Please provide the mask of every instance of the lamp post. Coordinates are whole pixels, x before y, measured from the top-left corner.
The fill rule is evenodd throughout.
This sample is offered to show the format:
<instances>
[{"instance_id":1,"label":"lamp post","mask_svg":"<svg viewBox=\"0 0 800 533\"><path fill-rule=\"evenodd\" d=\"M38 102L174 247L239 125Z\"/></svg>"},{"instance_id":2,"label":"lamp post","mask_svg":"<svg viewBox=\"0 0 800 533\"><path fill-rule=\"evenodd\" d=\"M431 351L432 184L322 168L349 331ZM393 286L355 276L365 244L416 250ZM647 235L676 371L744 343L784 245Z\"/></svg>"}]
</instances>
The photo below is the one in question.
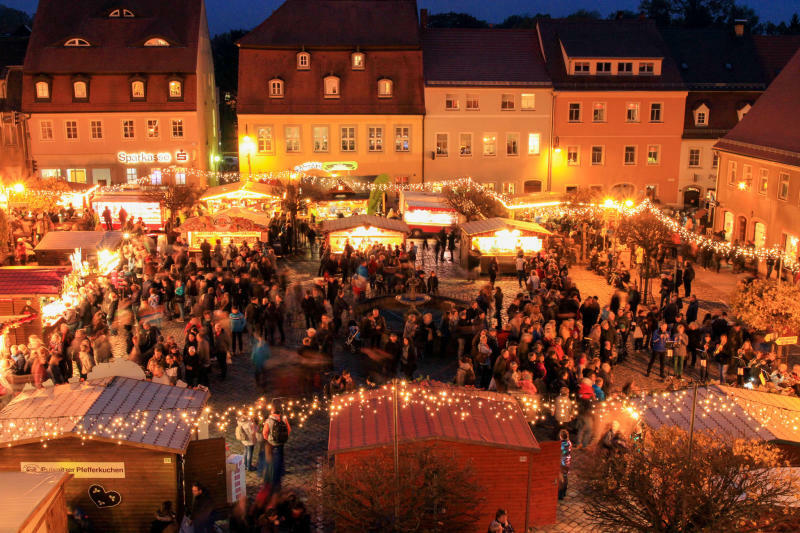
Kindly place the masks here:
<instances>
[{"instance_id":1,"label":"lamp post","mask_svg":"<svg viewBox=\"0 0 800 533\"><path fill-rule=\"evenodd\" d=\"M248 179L252 178L251 156L255 151L255 144L253 140L249 135L244 135L240 143L240 152L245 154L247 156L248 172Z\"/></svg>"}]
</instances>

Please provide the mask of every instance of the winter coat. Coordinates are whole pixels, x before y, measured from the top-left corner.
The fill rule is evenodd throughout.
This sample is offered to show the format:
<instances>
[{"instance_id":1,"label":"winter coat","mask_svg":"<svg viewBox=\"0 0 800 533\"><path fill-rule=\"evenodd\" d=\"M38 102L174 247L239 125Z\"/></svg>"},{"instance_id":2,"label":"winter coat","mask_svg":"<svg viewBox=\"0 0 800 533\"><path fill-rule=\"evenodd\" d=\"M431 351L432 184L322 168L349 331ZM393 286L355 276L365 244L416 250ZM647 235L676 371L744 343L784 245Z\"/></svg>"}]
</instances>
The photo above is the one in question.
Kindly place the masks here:
<instances>
[{"instance_id":1,"label":"winter coat","mask_svg":"<svg viewBox=\"0 0 800 533\"><path fill-rule=\"evenodd\" d=\"M251 420L239 420L235 432L236 438L245 446L251 446L256 444L258 437L258 430L255 423Z\"/></svg>"}]
</instances>

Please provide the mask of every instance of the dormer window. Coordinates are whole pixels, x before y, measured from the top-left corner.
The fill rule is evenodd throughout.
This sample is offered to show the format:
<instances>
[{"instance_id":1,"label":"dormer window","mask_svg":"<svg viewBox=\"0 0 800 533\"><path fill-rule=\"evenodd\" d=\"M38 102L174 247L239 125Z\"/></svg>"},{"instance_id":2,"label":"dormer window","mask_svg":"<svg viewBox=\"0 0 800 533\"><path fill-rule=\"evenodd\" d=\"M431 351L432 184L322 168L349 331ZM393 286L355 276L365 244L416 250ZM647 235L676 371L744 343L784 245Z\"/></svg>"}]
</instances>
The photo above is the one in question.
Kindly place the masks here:
<instances>
[{"instance_id":1,"label":"dormer window","mask_svg":"<svg viewBox=\"0 0 800 533\"><path fill-rule=\"evenodd\" d=\"M72 38L67 40L64 44L65 47L88 47L92 45L85 39L81 38Z\"/></svg>"},{"instance_id":2,"label":"dormer window","mask_svg":"<svg viewBox=\"0 0 800 533\"><path fill-rule=\"evenodd\" d=\"M155 37L149 39L142 44L146 47L169 47L171 43L162 38Z\"/></svg>"},{"instance_id":3,"label":"dormer window","mask_svg":"<svg viewBox=\"0 0 800 533\"><path fill-rule=\"evenodd\" d=\"M364 70L365 66L365 54L360 52L356 52L351 55L351 66L353 70Z\"/></svg>"},{"instance_id":4,"label":"dormer window","mask_svg":"<svg viewBox=\"0 0 800 533\"><path fill-rule=\"evenodd\" d=\"M141 78L136 78L131 80L130 85L130 96L132 101L145 101L146 97L146 83L145 79Z\"/></svg>"},{"instance_id":5,"label":"dormer window","mask_svg":"<svg viewBox=\"0 0 800 533\"><path fill-rule=\"evenodd\" d=\"M596 65L596 72L599 74L610 74L611 72L611 62L598 62Z\"/></svg>"},{"instance_id":6,"label":"dormer window","mask_svg":"<svg viewBox=\"0 0 800 533\"><path fill-rule=\"evenodd\" d=\"M393 81L387 78L383 78L378 81L378 94L379 98L391 98L393 95Z\"/></svg>"},{"instance_id":7,"label":"dormer window","mask_svg":"<svg viewBox=\"0 0 800 533\"><path fill-rule=\"evenodd\" d=\"M737 112L738 120L741 121L746 114L750 111L751 107L752 106L748 103L743 104L745 105L740 106L737 110Z\"/></svg>"},{"instance_id":8,"label":"dormer window","mask_svg":"<svg viewBox=\"0 0 800 533\"><path fill-rule=\"evenodd\" d=\"M573 66L573 74L589 74L590 70L590 62L575 62Z\"/></svg>"},{"instance_id":9,"label":"dormer window","mask_svg":"<svg viewBox=\"0 0 800 533\"><path fill-rule=\"evenodd\" d=\"M339 77L335 76L328 76L324 78L324 98L340 98L340 81Z\"/></svg>"},{"instance_id":10,"label":"dormer window","mask_svg":"<svg viewBox=\"0 0 800 533\"><path fill-rule=\"evenodd\" d=\"M35 82L35 101L49 101L51 98L51 84L50 80L40 79Z\"/></svg>"},{"instance_id":11,"label":"dormer window","mask_svg":"<svg viewBox=\"0 0 800 533\"><path fill-rule=\"evenodd\" d=\"M182 80L173 78L169 81L168 86L168 100L183 100L183 85Z\"/></svg>"},{"instance_id":12,"label":"dormer window","mask_svg":"<svg viewBox=\"0 0 800 533\"><path fill-rule=\"evenodd\" d=\"M282 98L284 95L284 81L277 78L275 78L269 81L269 98Z\"/></svg>"},{"instance_id":13,"label":"dormer window","mask_svg":"<svg viewBox=\"0 0 800 533\"><path fill-rule=\"evenodd\" d=\"M88 90L89 92L88 80L82 79L77 79L72 81L73 93L73 101L88 101Z\"/></svg>"},{"instance_id":14,"label":"dormer window","mask_svg":"<svg viewBox=\"0 0 800 533\"><path fill-rule=\"evenodd\" d=\"M619 75L631 75L633 72L633 62L618 62L617 71Z\"/></svg>"},{"instance_id":15,"label":"dormer window","mask_svg":"<svg viewBox=\"0 0 800 533\"><path fill-rule=\"evenodd\" d=\"M301 52L297 54L297 70L310 70L310 54L307 52Z\"/></svg>"},{"instance_id":16,"label":"dormer window","mask_svg":"<svg viewBox=\"0 0 800 533\"><path fill-rule=\"evenodd\" d=\"M135 16L133 12L128 9L114 9L108 14L109 18L132 18Z\"/></svg>"},{"instance_id":17,"label":"dormer window","mask_svg":"<svg viewBox=\"0 0 800 533\"><path fill-rule=\"evenodd\" d=\"M709 122L709 116L710 110L706 104L702 104L694 110L694 120L695 126L700 127L707 127Z\"/></svg>"},{"instance_id":18,"label":"dormer window","mask_svg":"<svg viewBox=\"0 0 800 533\"><path fill-rule=\"evenodd\" d=\"M639 64L639 75L650 75L654 74L654 63L650 62L643 62Z\"/></svg>"}]
</instances>

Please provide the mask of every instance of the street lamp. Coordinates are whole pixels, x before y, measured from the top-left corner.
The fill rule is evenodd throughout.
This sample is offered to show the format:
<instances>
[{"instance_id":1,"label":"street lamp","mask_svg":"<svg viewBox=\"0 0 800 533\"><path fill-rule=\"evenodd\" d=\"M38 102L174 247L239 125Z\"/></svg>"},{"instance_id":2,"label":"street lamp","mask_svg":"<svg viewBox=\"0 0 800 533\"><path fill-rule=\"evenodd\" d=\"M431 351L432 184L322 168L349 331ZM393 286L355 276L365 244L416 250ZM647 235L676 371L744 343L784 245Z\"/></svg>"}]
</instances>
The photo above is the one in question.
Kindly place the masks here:
<instances>
[{"instance_id":1,"label":"street lamp","mask_svg":"<svg viewBox=\"0 0 800 533\"><path fill-rule=\"evenodd\" d=\"M252 178L251 156L255 151L256 148L253 139L248 135L244 135L240 143L240 152L244 153L247 157L248 169L248 177Z\"/></svg>"},{"instance_id":2,"label":"street lamp","mask_svg":"<svg viewBox=\"0 0 800 533\"><path fill-rule=\"evenodd\" d=\"M12 188L15 193L20 194L24 192L25 188L24 184L22 183L15 183Z\"/></svg>"}]
</instances>

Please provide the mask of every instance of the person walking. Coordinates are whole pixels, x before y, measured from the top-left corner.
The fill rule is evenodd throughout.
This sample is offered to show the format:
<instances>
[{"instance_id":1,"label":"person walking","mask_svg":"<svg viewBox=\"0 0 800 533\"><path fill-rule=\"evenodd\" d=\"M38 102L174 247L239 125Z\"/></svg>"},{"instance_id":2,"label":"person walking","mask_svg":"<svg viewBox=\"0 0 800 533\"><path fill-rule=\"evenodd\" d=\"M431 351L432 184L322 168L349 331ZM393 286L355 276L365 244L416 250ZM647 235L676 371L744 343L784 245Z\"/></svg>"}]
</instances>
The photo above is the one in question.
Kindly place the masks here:
<instances>
[{"instance_id":1,"label":"person walking","mask_svg":"<svg viewBox=\"0 0 800 533\"><path fill-rule=\"evenodd\" d=\"M231 334L232 336L231 351L233 355L237 354L237 344L238 346L238 351L244 352L243 340L243 336L246 329L246 321L243 313L240 312L238 306L234 305L231 309L231 313L229 314Z\"/></svg>"}]
</instances>

